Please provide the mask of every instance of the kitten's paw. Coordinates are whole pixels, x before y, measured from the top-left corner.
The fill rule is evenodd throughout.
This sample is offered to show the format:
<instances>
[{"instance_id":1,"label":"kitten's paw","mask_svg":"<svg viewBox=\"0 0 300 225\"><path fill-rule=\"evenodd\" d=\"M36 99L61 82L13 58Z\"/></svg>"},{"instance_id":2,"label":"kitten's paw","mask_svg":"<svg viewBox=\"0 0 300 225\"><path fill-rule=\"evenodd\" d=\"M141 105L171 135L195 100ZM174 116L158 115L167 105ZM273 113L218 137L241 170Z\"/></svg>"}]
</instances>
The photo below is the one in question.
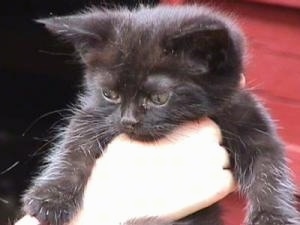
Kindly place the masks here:
<instances>
[{"instance_id":1,"label":"kitten's paw","mask_svg":"<svg viewBox=\"0 0 300 225\"><path fill-rule=\"evenodd\" d=\"M36 193L29 193L24 197L23 202L23 208L24 212L28 214L37 218L42 224L57 225L61 225L65 224L70 221L75 214L78 208L74 200L76 197L57 191L50 191L49 190Z\"/></svg>"}]
</instances>

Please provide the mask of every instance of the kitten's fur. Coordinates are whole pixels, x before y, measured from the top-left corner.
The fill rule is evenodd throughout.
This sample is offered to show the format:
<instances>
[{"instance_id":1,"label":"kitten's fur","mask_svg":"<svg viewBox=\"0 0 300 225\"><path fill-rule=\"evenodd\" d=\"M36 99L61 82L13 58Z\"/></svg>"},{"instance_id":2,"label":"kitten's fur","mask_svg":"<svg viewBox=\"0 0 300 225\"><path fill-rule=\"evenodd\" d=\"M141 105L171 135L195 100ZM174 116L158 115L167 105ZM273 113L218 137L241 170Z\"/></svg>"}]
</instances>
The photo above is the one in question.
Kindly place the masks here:
<instances>
[{"instance_id":1,"label":"kitten's fur","mask_svg":"<svg viewBox=\"0 0 300 225\"><path fill-rule=\"evenodd\" d=\"M49 30L74 44L85 66L85 94L80 98L80 102L63 134L62 139L53 150L52 154L47 158L48 163L24 196L24 211L37 217L40 221L49 222L54 225L61 225L72 217L81 205L83 191L95 161L112 138L121 133L126 133L134 139L149 141L163 137L175 128L187 121L192 121L207 116L213 119L221 128L225 146L230 153L234 174L240 186L240 190L248 199L248 225L274 225L299 224L293 193L293 186L289 177L282 145L266 112L248 91L239 87L240 75L243 71L244 43L241 33L229 19L207 8L198 6L159 6L155 8L141 8L133 11L125 10L99 10L95 9L76 15L40 20ZM221 224L219 212L216 206L211 206L172 224L191 224L212 225ZM159 105L156 101L163 102L167 99L166 103ZM107 98L102 95L103 89Z\"/></svg>"}]
</instances>

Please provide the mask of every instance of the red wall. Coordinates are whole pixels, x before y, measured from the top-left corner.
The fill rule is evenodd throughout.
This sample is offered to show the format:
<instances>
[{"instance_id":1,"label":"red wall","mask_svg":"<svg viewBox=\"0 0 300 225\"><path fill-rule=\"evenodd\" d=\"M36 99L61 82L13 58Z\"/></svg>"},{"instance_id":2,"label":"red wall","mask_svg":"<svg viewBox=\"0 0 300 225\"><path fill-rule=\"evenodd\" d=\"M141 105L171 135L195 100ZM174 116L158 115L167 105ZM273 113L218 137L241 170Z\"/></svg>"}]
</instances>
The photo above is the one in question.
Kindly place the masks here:
<instances>
[{"instance_id":1,"label":"red wall","mask_svg":"<svg viewBox=\"0 0 300 225\"><path fill-rule=\"evenodd\" d=\"M249 0L247 1L207 1L201 1L227 12L234 12L238 22L244 31L248 40L249 58L245 73L247 78L247 85L262 98L277 124L279 132L285 142L288 155L298 189L300 194L300 138L297 136L300 135L300 7L300 1L262 0ZM236 225L241 224L244 217L243 211L244 205L243 201L236 195L230 195L223 203L225 206L225 220L227 225ZM181 4L187 2L182 0L163 0L162 3ZM295 2L299 4L284 4ZM263 3L253 3L255 2L265 2ZM266 4L268 2L273 4Z\"/></svg>"},{"instance_id":2,"label":"red wall","mask_svg":"<svg viewBox=\"0 0 300 225\"><path fill-rule=\"evenodd\" d=\"M278 130L285 142L292 161L291 164L295 173L300 173L300 138L297 137L300 133L300 8L292 8L282 7L266 4L255 4L248 1L241 1L233 3L227 3L230 1L209 1L211 5L223 11L233 12L238 22L244 31L248 40L249 56L248 64L246 68L247 85L262 98L277 124ZM162 3L182 4L187 1L181 0L163 0ZM300 188L300 176L297 180Z\"/></svg>"}]
</instances>

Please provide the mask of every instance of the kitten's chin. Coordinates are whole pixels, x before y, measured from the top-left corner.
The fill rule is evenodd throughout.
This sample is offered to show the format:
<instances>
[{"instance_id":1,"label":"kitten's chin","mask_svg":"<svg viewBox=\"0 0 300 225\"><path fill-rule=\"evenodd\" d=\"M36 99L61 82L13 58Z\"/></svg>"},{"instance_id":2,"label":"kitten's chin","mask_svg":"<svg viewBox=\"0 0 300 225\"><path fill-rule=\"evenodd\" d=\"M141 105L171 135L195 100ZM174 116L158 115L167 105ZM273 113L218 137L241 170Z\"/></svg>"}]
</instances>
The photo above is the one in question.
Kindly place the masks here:
<instances>
[{"instance_id":1,"label":"kitten's chin","mask_svg":"<svg viewBox=\"0 0 300 225\"><path fill-rule=\"evenodd\" d=\"M164 137L166 135L158 134L151 134L151 135L147 133L134 132L126 133L128 132L124 133L129 136L129 138L137 141L146 142L153 142L158 140Z\"/></svg>"},{"instance_id":2,"label":"kitten's chin","mask_svg":"<svg viewBox=\"0 0 300 225\"><path fill-rule=\"evenodd\" d=\"M143 142L152 142L157 141L165 137L166 136L176 128L178 126L175 124L168 124L168 125L161 126L163 125L152 126L149 128L145 128L141 126L133 129L126 129L122 128L121 127L120 132L126 134L130 139Z\"/></svg>"}]
</instances>

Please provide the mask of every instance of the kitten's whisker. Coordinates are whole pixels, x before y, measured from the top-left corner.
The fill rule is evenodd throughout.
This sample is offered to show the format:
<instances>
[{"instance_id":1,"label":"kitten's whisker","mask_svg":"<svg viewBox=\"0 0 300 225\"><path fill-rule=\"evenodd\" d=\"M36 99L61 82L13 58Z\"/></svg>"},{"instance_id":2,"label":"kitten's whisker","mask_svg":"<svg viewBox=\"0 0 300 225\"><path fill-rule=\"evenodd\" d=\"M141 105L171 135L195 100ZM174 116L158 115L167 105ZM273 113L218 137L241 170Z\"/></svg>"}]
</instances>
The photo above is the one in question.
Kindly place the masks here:
<instances>
[{"instance_id":1,"label":"kitten's whisker","mask_svg":"<svg viewBox=\"0 0 300 225\"><path fill-rule=\"evenodd\" d=\"M18 165L18 164L21 162L17 161L14 163L6 169L1 172L0 171L0 175L2 175L8 172Z\"/></svg>"},{"instance_id":2,"label":"kitten's whisker","mask_svg":"<svg viewBox=\"0 0 300 225\"><path fill-rule=\"evenodd\" d=\"M50 142L47 142L45 143L32 153L27 156L30 156L32 158L38 155L39 155L40 151L41 151L47 146L50 144L54 144L53 143L49 141Z\"/></svg>"},{"instance_id":3,"label":"kitten's whisker","mask_svg":"<svg viewBox=\"0 0 300 225\"><path fill-rule=\"evenodd\" d=\"M66 53L62 52L55 52L44 50L38 50L39 53L44 53L48 55L61 56L73 56L73 53L69 53L65 52Z\"/></svg>"},{"instance_id":4,"label":"kitten's whisker","mask_svg":"<svg viewBox=\"0 0 300 225\"><path fill-rule=\"evenodd\" d=\"M96 139L99 149L101 153L101 156L104 152L104 150L100 143L98 139Z\"/></svg>"},{"instance_id":5,"label":"kitten's whisker","mask_svg":"<svg viewBox=\"0 0 300 225\"><path fill-rule=\"evenodd\" d=\"M253 80L247 81L247 83L246 87L244 87L245 90L254 91L258 89L259 90L264 86L262 82L259 82L259 83L255 80L251 79Z\"/></svg>"},{"instance_id":6,"label":"kitten's whisker","mask_svg":"<svg viewBox=\"0 0 300 225\"><path fill-rule=\"evenodd\" d=\"M48 112L40 116L31 123L25 130L22 134L22 136L25 136L36 124L38 122L42 119L43 119L51 115L56 114L62 112L70 111L70 109L59 109L61 110L57 110L49 112Z\"/></svg>"}]
</instances>

